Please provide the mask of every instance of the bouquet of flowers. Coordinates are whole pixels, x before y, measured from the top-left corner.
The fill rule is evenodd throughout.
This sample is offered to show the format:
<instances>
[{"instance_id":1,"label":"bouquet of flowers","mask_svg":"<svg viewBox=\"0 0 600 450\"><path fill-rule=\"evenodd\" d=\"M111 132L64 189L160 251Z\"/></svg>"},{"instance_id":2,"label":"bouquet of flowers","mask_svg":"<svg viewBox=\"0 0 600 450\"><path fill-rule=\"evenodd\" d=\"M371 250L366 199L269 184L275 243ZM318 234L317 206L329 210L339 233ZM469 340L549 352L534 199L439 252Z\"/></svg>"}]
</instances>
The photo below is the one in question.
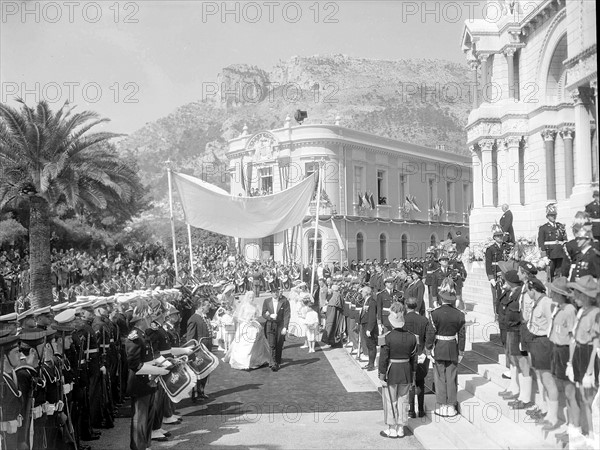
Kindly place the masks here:
<instances>
[{"instance_id":1,"label":"bouquet of flowers","mask_svg":"<svg viewBox=\"0 0 600 450\"><path fill-rule=\"evenodd\" d=\"M485 257L485 253L487 248L495 242L492 238L489 238L484 241L477 242L473 243L465 250L464 254L469 256L467 260L470 264L475 261L484 261Z\"/></svg>"},{"instance_id":2,"label":"bouquet of flowers","mask_svg":"<svg viewBox=\"0 0 600 450\"><path fill-rule=\"evenodd\" d=\"M549 264L549 258L541 256L541 252L534 238L519 237L516 242L509 255L510 258L520 262L522 260L530 262L540 270L544 270Z\"/></svg>"}]
</instances>

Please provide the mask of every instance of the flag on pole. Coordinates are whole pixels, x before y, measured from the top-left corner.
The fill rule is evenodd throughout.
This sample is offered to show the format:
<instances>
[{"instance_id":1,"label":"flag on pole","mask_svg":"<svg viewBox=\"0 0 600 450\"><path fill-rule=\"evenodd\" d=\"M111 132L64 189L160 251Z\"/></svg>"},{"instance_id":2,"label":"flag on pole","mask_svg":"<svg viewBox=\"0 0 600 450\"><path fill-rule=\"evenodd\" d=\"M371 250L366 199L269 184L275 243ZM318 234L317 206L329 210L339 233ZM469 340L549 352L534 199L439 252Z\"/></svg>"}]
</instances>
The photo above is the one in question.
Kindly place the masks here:
<instances>
[{"instance_id":1,"label":"flag on pole","mask_svg":"<svg viewBox=\"0 0 600 450\"><path fill-rule=\"evenodd\" d=\"M315 189L316 176L310 176L293 187L273 195L254 197L233 196L222 189L191 176L173 172L173 179L178 190L187 223L197 228L201 228L221 234L243 238L260 238L272 235L297 225L302 221L309 207L311 197Z\"/></svg>"},{"instance_id":2,"label":"flag on pole","mask_svg":"<svg viewBox=\"0 0 600 450\"><path fill-rule=\"evenodd\" d=\"M243 155L240 162L240 171L241 185L245 195L249 194L246 188L246 185L244 173L244 170Z\"/></svg>"},{"instance_id":3,"label":"flag on pole","mask_svg":"<svg viewBox=\"0 0 600 450\"><path fill-rule=\"evenodd\" d=\"M374 201L373 194L371 193L369 197L369 202L371 206L372 209L375 209L376 207L376 205Z\"/></svg>"},{"instance_id":4,"label":"flag on pole","mask_svg":"<svg viewBox=\"0 0 600 450\"><path fill-rule=\"evenodd\" d=\"M343 241L335 223L332 217L331 219L332 227L337 240L340 251L344 251L345 249L345 247Z\"/></svg>"},{"instance_id":5,"label":"flag on pole","mask_svg":"<svg viewBox=\"0 0 600 450\"><path fill-rule=\"evenodd\" d=\"M359 191L358 196L358 207L363 207L364 204L362 195Z\"/></svg>"}]
</instances>

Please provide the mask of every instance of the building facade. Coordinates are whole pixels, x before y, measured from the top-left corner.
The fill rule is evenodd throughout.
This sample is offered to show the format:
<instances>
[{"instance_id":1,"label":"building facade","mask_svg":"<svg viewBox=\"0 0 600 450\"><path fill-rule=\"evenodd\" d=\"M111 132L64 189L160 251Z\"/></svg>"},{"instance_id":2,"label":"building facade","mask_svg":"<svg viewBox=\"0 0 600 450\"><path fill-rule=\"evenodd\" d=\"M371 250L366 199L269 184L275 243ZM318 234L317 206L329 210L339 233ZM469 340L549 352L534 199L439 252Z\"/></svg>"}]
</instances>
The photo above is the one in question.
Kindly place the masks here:
<instances>
[{"instance_id":1,"label":"building facade","mask_svg":"<svg viewBox=\"0 0 600 450\"><path fill-rule=\"evenodd\" d=\"M283 128L251 134L245 129L240 137L230 141L227 155L230 163L231 194L238 195L275 193L298 183L307 175L320 170L322 189L317 246L317 260L325 262L374 259L413 258L423 256L428 245L436 244L459 231L464 237L468 232L468 208L472 201L471 162L468 157L406 143L353 130L336 125L293 125L288 117ZM261 239L241 241L242 250L249 260L273 256L276 261L293 261L310 264L315 246L315 219L316 201L312 201L302 226ZM407 206L406 197L413 197L417 209ZM442 211L434 207L441 199L444 206Z\"/></svg>"},{"instance_id":2,"label":"building facade","mask_svg":"<svg viewBox=\"0 0 600 450\"><path fill-rule=\"evenodd\" d=\"M490 228L502 215L500 207L506 202L514 213L515 236L531 237L537 235L537 229L545 220L545 208L548 203L557 203L559 221L566 223L569 233L573 215L591 201L593 189L598 187L597 90L596 2L584 0L504 0L502 16L466 22L462 37L462 47L472 70L474 83L473 108L467 124L468 145L472 155L474 206L470 219L471 241L482 240L490 236Z\"/></svg>"}]
</instances>

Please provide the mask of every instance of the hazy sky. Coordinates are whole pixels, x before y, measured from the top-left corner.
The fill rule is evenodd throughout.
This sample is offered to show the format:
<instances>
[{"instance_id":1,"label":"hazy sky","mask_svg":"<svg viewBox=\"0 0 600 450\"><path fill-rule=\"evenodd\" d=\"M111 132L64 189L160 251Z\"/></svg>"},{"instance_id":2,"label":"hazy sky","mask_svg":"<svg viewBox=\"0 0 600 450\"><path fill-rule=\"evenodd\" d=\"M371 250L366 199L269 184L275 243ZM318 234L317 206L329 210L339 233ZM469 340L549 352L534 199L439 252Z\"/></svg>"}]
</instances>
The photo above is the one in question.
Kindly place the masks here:
<instances>
[{"instance_id":1,"label":"hazy sky","mask_svg":"<svg viewBox=\"0 0 600 450\"><path fill-rule=\"evenodd\" d=\"M23 96L30 105L42 98L57 107L70 97L80 110L91 109L113 120L106 128L113 131L129 133L188 102L201 99L203 83L213 83L222 68L234 63L248 63L269 70L280 60L287 60L292 56L341 53L356 57L378 59L439 58L462 63L466 60L459 47L464 21L477 12L477 2L340 1L256 2L146 1L125 2L103 1L26 2L1 0L2 8L0 53L1 101L13 104L16 97ZM430 12L424 17L422 9L425 4Z\"/></svg>"}]
</instances>

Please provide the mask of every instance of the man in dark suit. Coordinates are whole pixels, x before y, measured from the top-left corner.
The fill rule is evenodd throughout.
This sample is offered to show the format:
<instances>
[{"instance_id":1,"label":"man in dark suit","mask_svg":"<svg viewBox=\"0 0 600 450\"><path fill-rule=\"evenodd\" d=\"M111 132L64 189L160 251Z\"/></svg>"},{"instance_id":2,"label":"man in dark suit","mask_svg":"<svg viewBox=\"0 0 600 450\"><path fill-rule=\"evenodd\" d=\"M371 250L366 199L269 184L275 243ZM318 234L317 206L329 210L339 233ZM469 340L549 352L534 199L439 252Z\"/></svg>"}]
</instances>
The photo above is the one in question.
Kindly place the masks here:
<instances>
[{"instance_id":1,"label":"man in dark suit","mask_svg":"<svg viewBox=\"0 0 600 450\"><path fill-rule=\"evenodd\" d=\"M504 234L505 238L505 242L510 243L515 243L515 238L513 226L513 215L509 208L509 204L503 204L502 207L503 214L500 219L499 224Z\"/></svg>"},{"instance_id":2,"label":"man in dark suit","mask_svg":"<svg viewBox=\"0 0 600 450\"><path fill-rule=\"evenodd\" d=\"M281 294L281 290L276 287L271 288L272 297L265 300L263 304L262 315L266 320L264 327L265 334L270 346L273 363L270 370L278 371L280 367L283 348L289 325L291 311L288 299Z\"/></svg>"},{"instance_id":3,"label":"man in dark suit","mask_svg":"<svg viewBox=\"0 0 600 450\"><path fill-rule=\"evenodd\" d=\"M434 286L433 288L434 280L434 273L438 270L439 266L436 260L435 255L435 247L429 247L426 252L426 260L424 263L424 275L425 279L424 282L427 287L428 293L429 304L429 308L434 308Z\"/></svg>"},{"instance_id":4,"label":"man in dark suit","mask_svg":"<svg viewBox=\"0 0 600 450\"><path fill-rule=\"evenodd\" d=\"M497 309L497 303L498 291L501 287L499 281L501 271L498 263L505 260L505 255L506 245L503 241L504 233L498 225L494 225L492 229L493 233L493 238L495 242L486 249L485 256L486 273L491 286L492 297L494 310L495 312Z\"/></svg>"},{"instance_id":5,"label":"man in dark suit","mask_svg":"<svg viewBox=\"0 0 600 450\"><path fill-rule=\"evenodd\" d=\"M465 347L465 314L453 307L456 300L456 294L453 282L448 277L437 292L443 304L431 312L431 324L427 331L426 349L427 355L434 358L434 375L436 391L437 407L434 414L444 417L452 417L457 415L458 365L462 359Z\"/></svg>"},{"instance_id":6,"label":"man in dark suit","mask_svg":"<svg viewBox=\"0 0 600 450\"><path fill-rule=\"evenodd\" d=\"M556 221L557 215L557 211L554 204L549 204L546 208L548 222L539 227L538 236L538 244L543 256L547 256L550 261L548 277L551 282L555 278L556 272L560 272L564 256L563 245L567 240L565 225Z\"/></svg>"},{"instance_id":7,"label":"man in dark suit","mask_svg":"<svg viewBox=\"0 0 600 450\"><path fill-rule=\"evenodd\" d=\"M372 289L370 286L366 286L361 289L361 294L364 300L363 306L360 313L359 320L361 331L361 338L363 345L363 352L368 354L368 364L362 368L368 371L372 371L375 370L375 361L377 353L378 328L377 323L377 304L376 300L372 294Z\"/></svg>"},{"instance_id":8,"label":"man in dark suit","mask_svg":"<svg viewBox=\"0 0 600 450\"><path fill-rule=\"evenodd\" d=\"M418 356L415 382L416 388L412 387L409 397L410 408L409 411L409 417L416 418L415 401L415 392L417 397L419 413L419 417L425 417L424 397L425 393L425 381L429 368L429 359L424 351L429 322L426 317L422 316L417 311L419 301L413 297L408 297L405 302L407 310L405 317L405 330L412 333L417 336Z\"/></svg>"},{"instance_id":9,"label":"man in dark suit","mask_svg":"<svg viewBox=\"0 0 600 450\"><path fill-rule=\"evenodd\" d=\"M441 253L438 259L439 266L438 270L434 272L433 277L432 291L434 307L441 305L438 299L438 291L443 281L450 275L449 256L447 253Z\"/></svg>"},{"instance_id":10,"label":"man in dark suit","mask_svg":"<svg viewBox=\"0 0 600 450\"><path fill-rule=\"evenodd\" d=\"M196 312L188 319L187 326L186 341L195 340L204 344L210 352L212 350L213 343L212 340L212 326L207 316L210 309L210 303L205 300L196 301ZM209 398L205 393L205 387L209 378L206 377L197 382L196 391L198 398L205 399Z\"/></svg>"},{"instance_id":11,"label":"man in dark suit","mask_svg":"<svg viewBox=\"0 0 600 450\"><path fill-rule=\"evenodd\" d=\"M600 240L600 208L599 195L600 195L598 190L594 190L593 195L593 201L585 206L585 212L589 215L592 222L592 232L594 240Z\"/></svg>"},{"instance_id":12,"label":"man in dark suit","mask_svg":"<svg viewBox=\"0 0 600 450\"><path fill-rule=\"evenodd\" d=\"M377 304L377 320L379 328L379 334L383 334L384 330L391 331L391 327L388 319L390 306L396 301L400 301L401 297L398 291L394 289L394 277L388 277L384 279L385 288L377 294L376 300Z\"/></svg>"}]
</instances>

